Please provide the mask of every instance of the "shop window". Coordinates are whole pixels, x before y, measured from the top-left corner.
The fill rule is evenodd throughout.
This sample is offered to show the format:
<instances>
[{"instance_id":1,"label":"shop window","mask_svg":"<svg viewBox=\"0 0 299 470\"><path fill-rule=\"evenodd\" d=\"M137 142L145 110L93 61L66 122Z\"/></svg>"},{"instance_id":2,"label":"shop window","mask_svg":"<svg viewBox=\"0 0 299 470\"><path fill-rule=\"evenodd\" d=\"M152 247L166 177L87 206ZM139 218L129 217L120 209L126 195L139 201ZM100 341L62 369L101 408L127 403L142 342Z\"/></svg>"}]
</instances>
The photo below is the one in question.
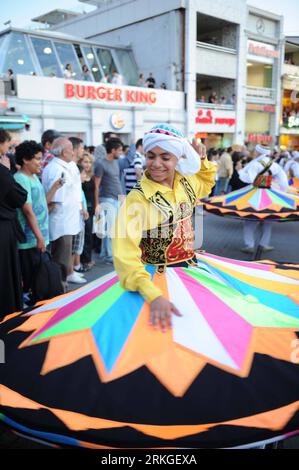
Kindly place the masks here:
<instances>
[{"instance_id":1,"label":"shop window","mask_svg":"<svg viewBox=\"0 0 299 470\"><path fill-rule=\"evenodd\" d=\"M72 68L72 78L74 79L81 80L81 72L76 54L74 49L72 45L70 44L65 43L55 42L55 45L58 56L62 67L63 73L65 69L67 64L70 64Z\"/></svg>"},{"instance_id":2,"label":"shop window","mask_svg":"<svg viewBox=\"0 0 299 470\"><path fill-rule=\"evenodd\" d=\"M39 62L41 68L44 76L49 77L62 77L62 72L59 66L55 53L53 45L51 41L46 39L31 37L31 40Z\"/></svg>"},{"instance_id":3,"label":"shop window","mask_svg":"<svg viewBox=\"0 0 299 470\"><path fill-rule=\"evenodd\" d=\"M97 56L101 65L105 76L109 75L107 76L108 80L112 80L112 76L115 71L118 72L117 68L114 61L110 50L106 49L104 49L96 48L96 50Z\"/></svg>"},{"instance_id":4,"label":"shop window","mask_svg":"<svg viewBox=\"0 0 299 470\"><path fill-rule=\"evenodd\" d=\"M78 44L74 44L75 51L79 60L81 68L81 75L80 79L82 80L89 81L93 81L93 76L90 69L89 65L83 53L83 48Z\"/></svg>"},{"instance_id":5,"label":"shop window","mask_svg":"<svg viewBox=\"0 0 299 470\"><path fill-rule=\"evenodd\" d=\"M4 73L9 69L13 70L14 75L19 74L31 75L36 72L30 54L26 41L24 34L15 32L9 34L8 42L5 47L5 57L2 63L2 73Z\"/></svg>"},{"instance_id":6,"label":"shop window","mask_svg":"<svg viewBox=\"0 0 299 470\"><path fill-rule=\"evenodd\" d=\"M102 73L99 65L97 61L95 53L92 47L86 46L82 46L81 48L84 53L86 58L86 62L89 67L96 82L100 82L102 78Z\"/></svg>"},{"instance_id":7,"label":"shop window","mask_svg":"<svg viewBox=\"0 0 299 470\"><path fill-rule=\"evenodd\" d=\"M137 86L138 82L138 73L135 62L130 52L125 50L118 49L114 51L117 57L119 64L121 68L121 72L125 79L126 84L133 86Z\"/></svg>"}]
</instances>

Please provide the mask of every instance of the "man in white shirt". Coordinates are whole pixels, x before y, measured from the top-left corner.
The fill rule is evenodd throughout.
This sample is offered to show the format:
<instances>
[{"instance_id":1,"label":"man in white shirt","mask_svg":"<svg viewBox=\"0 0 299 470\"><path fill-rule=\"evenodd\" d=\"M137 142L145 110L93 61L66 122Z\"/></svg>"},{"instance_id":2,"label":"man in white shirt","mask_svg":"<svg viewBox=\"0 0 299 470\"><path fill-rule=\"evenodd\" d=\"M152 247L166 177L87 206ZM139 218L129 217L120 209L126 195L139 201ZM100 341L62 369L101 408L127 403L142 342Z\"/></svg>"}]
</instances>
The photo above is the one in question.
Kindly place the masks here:
<instances>
[{"instance_id":1,"label":"man in white shirt","mask_svg":"<svg viewBox=\"0 0 299 470\"><path fill-rule=\"evenodd\" d=\"M294 178L292 177L299 178L299 153L298 151L294 151L292 154L292 158L287 162L284 168L284 170L288 178Z\"/></svg>"},{"instance_id":2,"label":"man in white shirt","mask_svg":"<svg viewBox=\"0 0 299 470\"><path fill-rule=\"evenodd\" d=\"M55 157L51 161L44 170L42 177L42 181L46 194L52 186L54 182L61 178L64 182L63 186L57 190L49 206L49 227L51 247L51 252L54 260L61 266L63 281L79 283L87 282L78 274L73 272L72 259L72 237L80 232L80 214L82 207L82 196L81 181L79 171L76 165L73 161L73 147L71 142L67 139L63 137L58 137L53 143L51 151Z\"/></svg>"},{"instance_id":3,"label":"man in white shirt","mask_svg":"<svg viewBox=\"0 0 299 470\"><path fill-rule=\"evenodd\" d=\"M239 178L244 182L252 185L256 178L265 168L270 162L271 164L270 170L273 178L272 183L273 186L283 191L286 191L288 187L288 181L285 173L281 166L270 159L271 149L261 145L257 145L255 151L256 157L239 172ZM242 252L249 253L254 253L255 240L254 236L256 229L260 222L256 221L244 220L244 237L245 247L241 249ZM262 222L262 236L259 244L264 252L273 250L274 248L269 245L270 243L272 228L272 221Z\"/></svg>"}]
</instances>

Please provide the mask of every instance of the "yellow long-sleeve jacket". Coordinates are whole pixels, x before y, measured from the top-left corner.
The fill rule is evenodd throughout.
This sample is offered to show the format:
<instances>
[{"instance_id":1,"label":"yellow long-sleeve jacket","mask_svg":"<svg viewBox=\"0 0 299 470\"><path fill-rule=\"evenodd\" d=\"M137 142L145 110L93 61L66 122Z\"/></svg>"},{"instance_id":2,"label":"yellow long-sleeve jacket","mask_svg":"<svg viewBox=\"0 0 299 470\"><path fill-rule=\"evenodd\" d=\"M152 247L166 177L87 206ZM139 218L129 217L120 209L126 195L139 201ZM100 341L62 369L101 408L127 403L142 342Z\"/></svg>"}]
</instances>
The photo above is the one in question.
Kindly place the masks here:
<instances>
[{"instance_id":1,"label":"yellow long-sleeve jacket","mask_svg":"<svg viewBox=\"0 0 299 470\"><path fill-rule=\"evenodd\" d=\"M172 189L150 180L145 173L139 184L139 189L134 189L129 193L121 207L113 230L112 241L114 264L121 283L122 287L130 291L138 291L149 303L163 294L153 283L145 267L142 245L145 235L151 233L152 237L161 237L161 230L156 229L161 226L166 233L161 244L166 248L170 244L173 234L171 221L174 225L177 220L191 220L192 210L195 204L195 198L199 199L209 195L213 186L216 169L215 165L204 158L201 163L201 169L196 175L185 177L176 172ZM152 262L149 264L163 264L159 262ZM167 231L170 226L170 232Z\"/></svg>"}]
</instances>

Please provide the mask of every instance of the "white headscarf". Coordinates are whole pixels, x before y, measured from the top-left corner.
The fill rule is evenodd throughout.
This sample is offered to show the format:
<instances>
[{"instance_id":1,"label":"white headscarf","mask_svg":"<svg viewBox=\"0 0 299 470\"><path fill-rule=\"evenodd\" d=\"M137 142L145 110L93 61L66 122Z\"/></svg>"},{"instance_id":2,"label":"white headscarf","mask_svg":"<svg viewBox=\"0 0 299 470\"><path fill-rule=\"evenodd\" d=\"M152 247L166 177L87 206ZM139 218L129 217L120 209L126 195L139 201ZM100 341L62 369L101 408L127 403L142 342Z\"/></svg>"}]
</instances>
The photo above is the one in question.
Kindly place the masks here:
<instances>
[{"instance_id":1,"label":"white headscarf","mask_svg":"<svg viewBox=\"0 0 299 470\"><path fill-rule=\"evenodd\" d=\"M143 139L143 145L145 153L148 152L157 146L170 153L176 156L178 160L176 167L177 171L184 176L189 176L199 172L201 165L201 161L200 157L182 133L166 124L160 124L153 127L150 132L146 133Z\"/></svg>"},{"instance_id":2,"label":"white headscarf","mask_svg":"<svg viewBox=\"0 0 299 470\"><path fill-rule=\"evenodd\" d=\"M262 145L257 144L255 148L255 149L259 156L261 155L266 156L270 156L271 152L271 149L270 149L266 147L260 146Z\"/></svg>"}]
</instances>

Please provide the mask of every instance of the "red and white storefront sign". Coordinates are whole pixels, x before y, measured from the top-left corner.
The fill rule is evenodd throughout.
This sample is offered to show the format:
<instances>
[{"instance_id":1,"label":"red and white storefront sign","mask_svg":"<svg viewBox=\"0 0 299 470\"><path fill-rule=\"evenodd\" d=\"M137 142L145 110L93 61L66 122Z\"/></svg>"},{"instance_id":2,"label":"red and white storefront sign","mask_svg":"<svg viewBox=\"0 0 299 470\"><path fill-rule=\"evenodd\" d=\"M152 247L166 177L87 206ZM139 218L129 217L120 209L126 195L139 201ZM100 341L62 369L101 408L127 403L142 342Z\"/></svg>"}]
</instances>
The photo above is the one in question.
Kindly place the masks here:
<instances>
[{"instance_id":1,"label":"red and white storefront sign","mask_svg":"<svg viewBox=\"0 0 299 470\"><path fill-rule=\"evenodd\" d=\"M269 135L253 133L248 133L245 138L248 142L255 143L272 143L273 139L273 136Z\"/></svg>"},{"instance_id":2,"label":"red and white storefront sign","mask_svg":"<svg viewBox=\"0 0 299 470\"><path fill-rule=\"evenodd\" d=\"M54 77L39 77L33 76L17 75L17 83L18 97L22 99L26 99L48 101L60 101L81 104L87 103L100 104L116 109L137 107L156 108L162 108L178 110L184 110L184 93L175 91L125 86L117 86L110 84L70 80L66 80Z\"/></svg>"},{"instance_id":3,"label":"red and white storefront sign","mask_svg":"<svg viewBox=\"0 0 299 470\"><path fill-rule=\"evenodd\" d=\"M200 132L215 133L235 133L236 115L235 111L224 110L220 109L216 109L198 108L196 117L195 121L196 127L196 131Z\"/></svg>"}]
</instances>

